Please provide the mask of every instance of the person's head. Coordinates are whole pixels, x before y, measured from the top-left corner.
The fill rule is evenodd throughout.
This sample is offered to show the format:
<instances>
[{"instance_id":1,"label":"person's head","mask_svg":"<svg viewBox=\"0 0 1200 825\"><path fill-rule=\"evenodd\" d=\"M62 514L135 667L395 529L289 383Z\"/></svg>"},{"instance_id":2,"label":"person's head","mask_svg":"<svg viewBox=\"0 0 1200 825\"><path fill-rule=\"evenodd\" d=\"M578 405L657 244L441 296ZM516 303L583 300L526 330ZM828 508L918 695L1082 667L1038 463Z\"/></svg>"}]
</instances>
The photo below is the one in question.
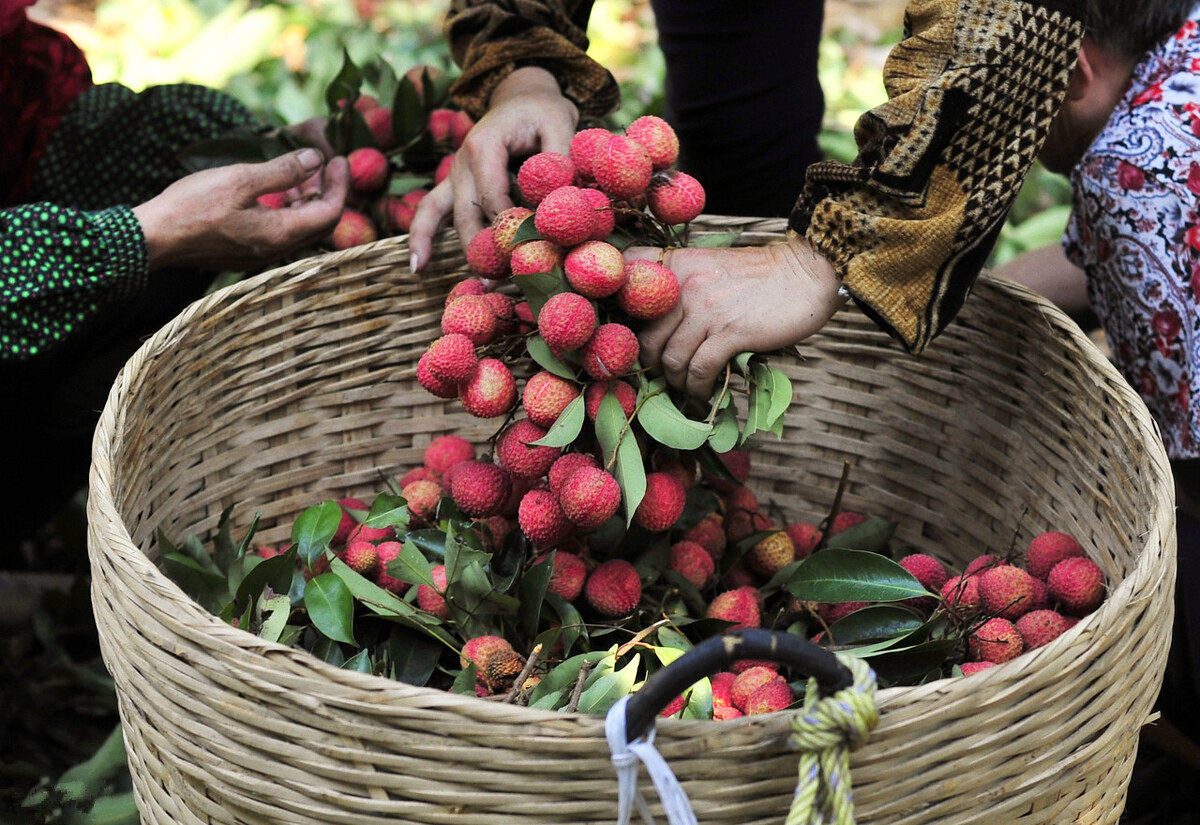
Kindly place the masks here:
<instances>
[{"instance_id":1,"label":"person's head","mask_svg":"<svg viewBox=\"0 0 1200 825\"><path fill-rule=\"evenodd\" d=\"M1073 72L1063 104L1053 122L1039 159L1049 170L1065 174L1079 160L1107 122L1123 96L1133 70L1144 56L1180 29L1197 4L1197 0L1083 0L1083 18L1086 32L1077 64Z\"/></svg>"}]
</instances>

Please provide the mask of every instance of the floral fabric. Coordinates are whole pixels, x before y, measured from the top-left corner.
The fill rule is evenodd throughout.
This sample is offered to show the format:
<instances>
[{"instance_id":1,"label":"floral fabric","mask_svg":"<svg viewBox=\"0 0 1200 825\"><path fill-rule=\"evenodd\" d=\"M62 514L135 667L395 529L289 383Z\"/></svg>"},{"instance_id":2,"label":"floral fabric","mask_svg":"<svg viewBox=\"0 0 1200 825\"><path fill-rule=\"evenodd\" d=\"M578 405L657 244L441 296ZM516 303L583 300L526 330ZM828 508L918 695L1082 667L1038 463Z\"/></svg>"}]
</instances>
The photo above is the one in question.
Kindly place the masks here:
<instances>
[{"instance_id":1,"label":"floral fabric","mask_svg":"<svg viewBox=\"0 0 1200 825\"><path fill-rule=\"evenodd\" d=\"M1200 178L1200 6L1181 30L1136 67L1128 93L1072 173L1073 207L1063 243L1068 257L1087 272L1090 302L1102 323L1117 367L1141 395L1160 428L1171 459L1200 458L1200 415L1192 414L1200 400Z\"/></svg>"}]
</instances>

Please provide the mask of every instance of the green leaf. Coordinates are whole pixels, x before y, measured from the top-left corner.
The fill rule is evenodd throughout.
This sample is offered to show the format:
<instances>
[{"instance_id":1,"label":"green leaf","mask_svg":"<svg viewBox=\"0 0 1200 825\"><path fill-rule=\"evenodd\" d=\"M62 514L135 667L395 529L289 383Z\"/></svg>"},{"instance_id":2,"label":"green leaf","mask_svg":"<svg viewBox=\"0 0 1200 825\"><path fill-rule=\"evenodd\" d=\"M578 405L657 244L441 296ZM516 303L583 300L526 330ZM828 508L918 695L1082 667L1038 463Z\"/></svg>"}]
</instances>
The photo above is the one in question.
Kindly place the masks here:
<instances>
[{"instance_id":1,"label":"green leaf","mask_svg":"<svg viewBox=\"0 0 1200 825\"><path fill-rule=\"evenodd\" d=\"M535 225L535 215L530 215L522 222L513 236L512 245L514 247L525 241L541 239L541 236Z\"/></svg>"},{"instance_id":2,"label":"green leaf","mask_svg":"<svg viewBox=\"0 0 1200 825\"><path fill-rule=\"evenodd\" d=\"M353 634L353 598L350 590L336 573L330 572L311 578L306 587L304 597L304 605L314 626L326 637L335 641L356 645Z\"/></svg>"},{"instance_id":3,"label":"green leaf","mask_svg":"<svg viewBox=\"0 0 1200 825\"><path fill-rule=\"evenodd\" d=\"M406 175L397 173L390 177L387 184L387 194L398 198L419 189L429 189L432 185L432 179L425 175Z\"/></svg>"},{"instance_id":4,"label":"green leaf","mask_svg":"<svg viewBox=\"0 0 1200 825\"><path fill-rule=\"evenodd\" d=\"M548 590L544 594L544 602L550 605L558 617L562 633L564 653L570 653L579 637L585 634L586 626L582 617L577 608L561 596Z\"/></svg>"},{"instance_id":5,"label":"green leaf","mask_svg":"<svg viewBox=\"0 0 1200 825\"><path fill-rule=\"evenodd\" d=\"M551 373L561 378L572 381L576 380L575 372L565 363L555 355L540 335L534 335L526 340L526 348L531 358L541 367Z\"/></svg>"},{"instance_id":6,"label":"green leaf","mask_svg":"<svg viewBox=\"0 0 1200 825\"><path fill-rule=\"evenodd\" d=\"M610 468L620 487L624 504L627 525L632 523L633 516L646 491L645 469L636 439L626 426L627 422L623 409L612 391L606 393L599 406L595 424L596 433L603 452L605 468Z\"/></svg>"},{"instance_id":7,"label":"green leaf","mask_svg":"<svg viewBox=\"0 0 1200 825\"><path fill-rule=\"evenodd\" d=\"M274 593L287 593L296 570L297 552L295 547L291 547L284 553L263 560L245 575L238 584L234 600L237 605L244 605L249 601L256 601L268 585Z\"/></svg>"},{"instance_id":8,"label":"green leaf","mask_svg":"<svg viewBox=\"0 0 1200 825\"><path fill-rule=\"evenodd\" d=\"M833 643L843 646L901 638L918 630L923 626L923 621L911 611L903 607L887 604L866 606L835 622L829 629Z\"/></svg>"},{"instance_id":9,"label":"green leaf","mask_svg":"<svg viewBox=\"0 0 1200 825\"><path fill-rule=\"evenodd\" d=\"M886 549L896 527L895 521L872 517L829 537L826 542L826 548L839 548L861 550L879 553Z\"/></svg>"},{"instance_id":10,"label":"green leaf","mask_svg":"<svg viewBox=\"0 0 1200 825\"><path fill-rule=\"evenodd\" d=\"M279 642L291 614L291 601L287 595L277 595L264 602L261 609L263 620L258 635L268 641Z\"/></svg>"},{"instance_id":11,"label":"green leaf","mask_svg":"<svg viewBox=\"0 0 1200 825\"><path fill-rule=\"evenodd\" d=\"M321 636L316 641L311 648L310 653L319 659L336 667L341 667L345 660L345 656L339 644L327 637Z\"/></svg>"},{"instance_id":12,"label":"green leaf","mask_svg":"<svg viewBox=\"0 0 1200 825\"><path fill-rule=\"evenodd\" d=\"M373 669L371 658L368 650L364 648L341 665L342 669L352 670L363 673L371 673Z\"/></svg>"},{"instance_id":13,"label":"green leaf","mask_svg":"<svg viewBox=\"0 0 1200 825\"><path fill-rule=\"evenodd\" d=\"M592 651L587 653L579 654L567 659L549 671L530 692L529 699L531 704L547 694L556 691L561 691L569 695L585 662L597 663L607 658L612 658L613 654L607 651Z\"/></svg>"},{"instance_id":14,"label":"green leaf","mask_svg":"<svg viewBox=\"0 0 1200 825\"><path fill-rule=\"evenodd\" d=\"M718 453L728 452L736 447L740 438L740 428L736 413L732 408L727 408L719 412L714 422L708 441L713 450Z\"/></svg>"},{"instance_id":15,"label":"green leaf","mask_svg":"<svg viewBox=\"0 0 1200 825\"><path fill-rule=\"evenodd\" d=\"M711 720L713 713L713 701L711 683L708 678L704 678L692 686L690 690L686 692L687 700L680 718Z\"/></svg>"},{"instance_id":16,"label":"green leaf","mask_svg":"<svg viewBox=\"0 0 1200 825\"><path fill-rule=\"evenodd\" d=\"M428 120L428 114L414 84L408 77L402 77L398 83L391 104L393 133L398 146L406 146L418 137L425 128Z\"/></svg>"},{"instance_id":17,"label":"green leaf","mask_svg":"<svg viewBox=\"0 0 1200 825\"><path fill-rule=\"evenodd\" d=\"M703 597L698 588L679 573L673 570L666 570L662 577L678 590L688 609L694 615L703 615L707 609L708 603Z\"/></svg>"},{"instance_id":18,"label":"green leaf","mask_svg":"<svg viewBox=\"0 0 1200 825\"><path fill-rule=\"evenodd\" d=\"M791 381L786 374L775 368L768 368L773 380L767 419L768 423L768 429L775 427L776 423L781 421L783 415L790 408L793 397L793 389Z\"/></svg>"},{"instance_id":19,"label":"green leaf","mask_svg":"<svg viewBox=\"0 0 1200 825\"><path fill-rule=\"evenodd\" d=\"M895 562L878 553L834 548L827 548L803 559L785 588L801 601L829 602L834 603L853 601L888 602L929 595L915 578Z\"/></svg>"},{"instance_id":20,"label":"green leaf","mask_svg":"<svg viewBox=\"0 0 1200 825\"><path fill-rule=\"evenodd\" d=\"M734 357L730 363L734 371L746 378L750 378L750 366L751 360L755 358L756 353L747 351L740 353Z\"/></svg>"},{"instance_id":21,"label":"green leaf","mask_svg":"<svg viewBox=\"0 0 1200 825\"><path fill-rule=\"evenodd\" d=\"M738 240L742 233L738 231L717 233L707 233L690 235L686 245L695 248L719 248L730 247Z\"/></svg>"},{"instance_id":22,"label":"green leaf","mask_svg":"<svg viewBox=\"0 0 1200 825\"><path fill-rule=\"evenodd\" d=\"M956 650L960 641L952 638L930 640L907 648L895 650L887 650L863 657L869 662L879 678L891 684L913 684L926 675L940 670L946 661ZM854 649L846 651L855 655Z\"/></svg>"},{"instance_id":23,"label":"green leaf","mask_svg":"<svg viewBox=\"0 0 1200 825\"><path fill-rule=\"evenodd\" d=\"M648 436L666 446L681 450L695 450L705 443L713 432L713 427L707 423L695 421L685 416L665 392L658 392L647 395L638 406L637 419Z\"/></svg>"},{"instance_id":24,"label":"green leaf","mask_svg":"<svg viewBox=\"0 0 1200 825\"><path fill-rule=\"evenodd\" d=\"M298 545L298 551L302 560L311 567L325 551L336 532L342 517L342 509L336 501L330 500L306 509L294 522L292 530L292 543Z\"/></svg>"},{"instance_id":25,"label":"green leaf","mask_svg":"<svg viewBox=\"0 0 1200 825\"><path fill-rule=\"evenodd\" d=\"M219 613L221 608L229 599L229 589L228 582L224 575L201 566L192 557L179 553L173 553L164 557L162 562L164 571L187 595L199 604L214 613Z\"/></svg>"},{"instance_id":26,"label":"green leaf","mask_svg":"<svg viewBox=\"0 0 1200 825\"><path fill-rule=\"evenodd\" d=\"M223 510L220 516L216 532L213 538L213 544L214 548L213 559L219 569L229 571L234 562L238 558L237 549L233 541L230 522L230 518L233 507L231 505Z\"/></svg>"},{"instance_id":27,"label":"green leaf","mask_svg":"<svg viewBox=\"0 0 1200 825\"><path fill-rule=\"evenodd\" d=\"M533 565L522 578L519 586L520 604L518 615L518 630L525 638L533 638L536 634L540 621L542 608L553 571L553 562L554 550L544 560Z\"/></svg>"},{"instance_id":28,"label":"green leaf","mask_svg":"<svg viewBox=\"0 0 1200 825\"><path fill-rule=\"evenodd\" d=\"M341 68L338 73L328 85L325 90L325 101L327 109L331 112L338 111L340 101L345 101L346 108L351 108L360 95L360 91L363 78L362 73L351 58L348 51L343 48L343 60Z\"/></svg>"},{"instance_id":29,"label":"green leaf","mask_svg":"<svg viewBox=\"0 0 1200 825\"><path fill-rule=\"evenodd\" d=\"M560 266L555 266L551 273L537 273L525 275L516 275L512 279L522 291L529 305L535 319L539 316L542 308L551 297L569 289Z\"/></svg>"},{"instance_id":30,"label":"green leaf","mask_svg":"<svg viewBox=\"0 0 1200 825\"><path fill-rule=\"evenodd\" d=\"M692 649L693 645L687 637L671 626L662 626L656 632L656 636L659 644L663 646L677 649L685 652Z\"/></svg>"},{"instance_id":31,"label":"green leaf","mask_svg":"<svg viewBox=\"0 0 1200 825\"><path fill-rule=\"evenodd\" d=\"M578 437L582 429L585 418L584 396L580 394L568 404L547 432L545 436L529 443L537 446L564 447L573 443Z\"/></svg>"},{"instance_id":32,"label":"green leaf","mask_svg":"<svg viewBox=\"0 0 1200 825\"><path fill-rule=\"evenodd\" d=\"M447 533L438 529L428 528L408 533L407 540L412 542L421 551L439 558L444 559L446 554L447 538Z\"/></svg>"},{"instance_id":33,"label":"green leaf","mask_svg":"<svg viewBox=\"0 0 1200 825\"><path fill-rule=\"evenodd\" d=\"M598 677L589 677L590 685L585 688L581 696L578 709L581 713L604 714L621 698L630 694L635 683L640 662L640 656L634 653L627 664L619 670L602 674Z\"/></svg>"},{"instance_id":34,"label":"green leaf","mask_svg":"<svg viewBox=\"0 0 1200 825\"><path fill-rule=\"evenodd\" d=\"M412 541L407 539L402 542L400 554L386 565L387 574L408 584L434 586L431 564Z\"/></svg>"},{"instance_id":35,"label":"green leaf","mask_svg":"<svg viewBox=\"0 0 1200 825\"><path fill-rule=\"evenodd\" d=\"M381 493L376 496L366 517L362 523L368 527L377 528L395 527L398 533L403 533L409 525L410 515L405 499L401 496L385 493Z\"/></svg>"},{"instance_id":36,"label":"green leaf","mask_svg":"<svg viewBox=\"0 0 1200 825\"><path fill-rule=\"evenodd\" d=\"M355 600L383 619L397 622L431 637L439 642L456 649L456 643L437 618L418 609L389 591L382 588L352 570L335 556L331 561L331 572L339 577L349 590Z\"/></svg>"},{"instance_id":37,"label":"green leaf","mask_svg":"<svg viewBox=\"0 0 1200 825\"><path fill-rule=\"evenodd\" d=\"M478 677L478 668L474 663L470 663L459 672L451 686L450 691L457 694L464 695L475 695L475 687Z\"/></svg>"}]
</instances>

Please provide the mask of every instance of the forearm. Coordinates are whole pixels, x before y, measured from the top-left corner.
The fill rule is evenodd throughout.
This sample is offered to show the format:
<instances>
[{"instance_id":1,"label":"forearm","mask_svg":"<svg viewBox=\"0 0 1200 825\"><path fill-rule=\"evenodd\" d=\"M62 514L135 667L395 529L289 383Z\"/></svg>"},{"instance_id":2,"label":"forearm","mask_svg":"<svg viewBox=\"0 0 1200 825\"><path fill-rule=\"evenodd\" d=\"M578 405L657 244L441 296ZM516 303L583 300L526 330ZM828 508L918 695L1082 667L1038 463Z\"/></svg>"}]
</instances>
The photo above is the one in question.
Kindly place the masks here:
<instances>
[{"instance_id":1,"label":"forearm","mask_svg":"<svg viewBox=\"0 0 1200 825\"><path fill-rule=\"evenodd\" d=\"M1011 280L1041 295L1055 304L1066 313L1075 316L1087 311L1090 305L1087 290L1087 279L1084 271L1069 260L1060 244L1056 243L1020 254L1003 266L992 270L992 274Z\"/></svg>"},{"instance_id":2,"label":"forearm","mask_svg":"<svg viewBox=\"0 0 1200 825\"><path fill-rule=\"evenodd\" d=\"M955 316L986 260L1063 97L1077 54L1083 26L1061 2L1019 0L1001 10L992 0L910 0L907 18L913 31L891 52L884 71L890 101L861 117L855 131L860 153L853 165L827 161L810 166L806 186L789 223L829 259L860 306L911 351L920 352Z\"/></svg>"}]
</instances>

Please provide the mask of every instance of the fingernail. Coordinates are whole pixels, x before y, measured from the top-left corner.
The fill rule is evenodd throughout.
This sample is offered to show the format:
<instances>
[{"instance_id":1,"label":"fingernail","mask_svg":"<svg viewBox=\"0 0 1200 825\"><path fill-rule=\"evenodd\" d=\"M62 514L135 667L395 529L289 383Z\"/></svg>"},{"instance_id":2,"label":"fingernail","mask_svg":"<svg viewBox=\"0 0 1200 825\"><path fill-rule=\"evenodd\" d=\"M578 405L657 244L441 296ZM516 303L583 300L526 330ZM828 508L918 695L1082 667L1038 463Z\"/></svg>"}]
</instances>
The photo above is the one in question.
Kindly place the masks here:
<instances>
[{"instance_id":1,"label":"fingernail","mask_svg":"<svg viewBox=\"0 0 1200 825\"><path fill-rule=\"evenodd\" d=\"M410 267L413 272L419 271L419 258L418 254L414 252L410 257Z\"/></svg>"},{"instance_id":2,"label":"fingernail","mask_svg":"<svg viewBox=\"0 0 1200 825\"><path fill-rule=\"evenodd\" d=\"M322 159L320 152L312 148L304 148L298 153L297 157L303 169L308 172L314 171L320 166Z\"/></svg>"}]
</instances>

